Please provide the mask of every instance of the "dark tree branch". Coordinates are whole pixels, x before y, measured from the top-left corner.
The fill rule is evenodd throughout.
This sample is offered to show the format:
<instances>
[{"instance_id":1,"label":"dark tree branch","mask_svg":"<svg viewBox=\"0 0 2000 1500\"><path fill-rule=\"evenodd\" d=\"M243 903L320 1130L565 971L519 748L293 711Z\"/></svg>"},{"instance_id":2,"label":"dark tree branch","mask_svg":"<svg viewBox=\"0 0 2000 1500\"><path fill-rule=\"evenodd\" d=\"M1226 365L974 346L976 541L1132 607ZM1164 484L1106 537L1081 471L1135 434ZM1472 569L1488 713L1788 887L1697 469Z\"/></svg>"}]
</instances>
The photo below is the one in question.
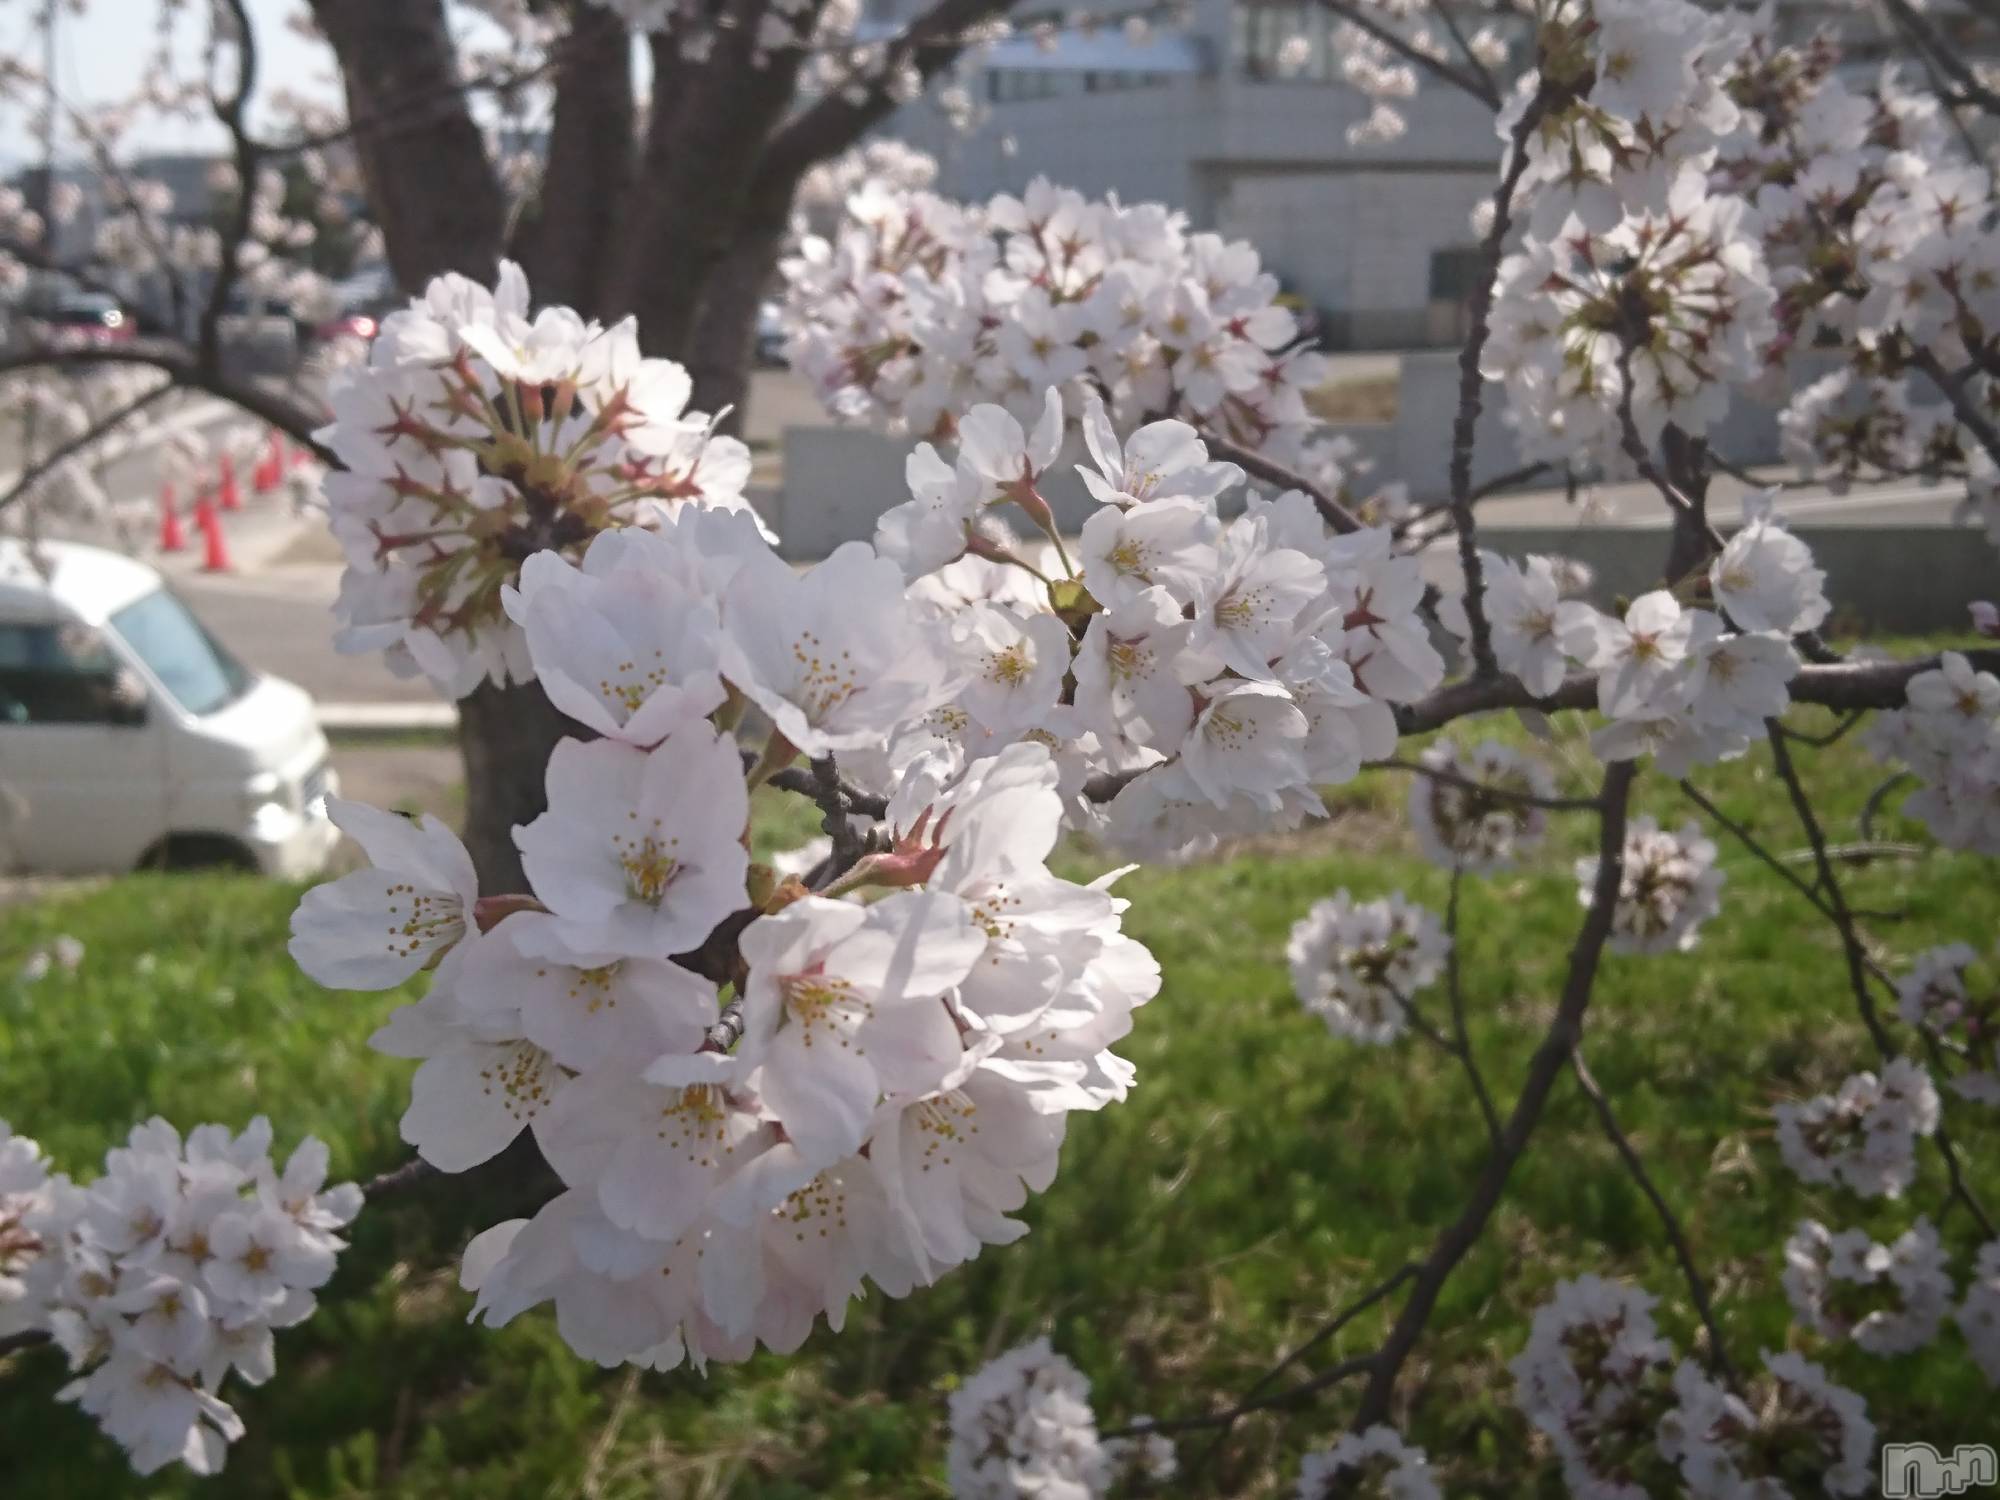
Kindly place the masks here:
<instances>
[{"instance_id":1,"label":"dark tree branch","mask_svg":"<svg viewBox=\"0 0 2000 1500\"><path fill-rule=\"evenodd\" d=\"M29 349L0 354L0 376L37 367L75 372L97 365L143 365L164 371L173 384L210 393L279 429L327 463L336 463L333 454L316 440L313 433L325 423L325 411L301 401L293 391L277 383L255 377L233 377L218 371L203 369L187 346L171 340L137 340L130 343L75 349Z\"/></svg>"},{"instance_id":2,"label":"dark tree branch","mask_svg":"<svg viewBox=\"0 0 2000 1500\"><path fill-rule=\"evenodd\" d=\"M2000 429L1989 414L1981 409L1967 391L1965 374L1955 376L1946 370L1934 351L1928 348L1918 348L1911 353L1909 361L1912 367L1924 373L1948 400L1958 420L1996 462L2000 462Z\"/></svg>"},{"instance_id":3,"label":"dark tree branch","mask_svg":"<svg viewBox=\"0 0 2000 1500\"><path fill-rule=\"evenodd\" d=\"M780 770L768 777L766 784L817 801L821 794L816 770L794 766ZM860 790L845 782L839 782L839 792L849 812L878 821L886 816L887 799Z\"/></svg>"},{"instance_id":4,"label":"dark tree branch","mask_svg":"<svg viewBox=\"0 0 2000 1500\"><path fill-rule=\"evenodd\" d=\"M539 191L509 250L523 265L539 302L567 304L587 317L607 313L612 251L617 242L617 220L633 187L636 117L631 60L631 37L624 21L609 9L581 5L572 17L570 33L561 44L555 75L553 117Z\"/></svg>"},{"instance_id":5,"label":"dark tree branch","mask_svg":"<svg viewBox=\"0 0 2000 1500\"><path fill-rule=\"evenodd\" d=\"M861 85L858 99L847 88L830 88L817 100L789 118L773 136L758 167L759 189L780 186L787 197L805 170L852 145L899 106L886 84L905 66L913 67L925 83L957 59L974 30L1009 11L1017 0L941 0L911 22L884 48L882 67Z\"/></svg>"},{"instance_id":6,"label":"dark tree branch","mask_svg":"<svg viewBox=\"0 0 2000 1500\"><path fill-rule=\"evenodd\" d=\"M0 511L4 511L25 496L44 478L60 466L100 441L127 421L174 390L174 383L170 380L141 394L99 420L86 430L61 443L44 456L29 463L9 490L0 497Z\"/></svg>"},{"instance_id":7,"label":"dark tree branch","mask_svg":"<svg viewBox=\"0 0 2000 1500\"><path fill-rule=\"evenodd\" d=\"M862 841L853 828L843 786L834 757L829 754L810 762L814 788L813 799L823 814L822 828L831 840L833 848L833 874L838 874L853 866L862 856Z\"/></svg>"},{"instance_id":8,"label":"dark tree branch","mask_svg":"<svg viewBox=\"0 0 2000 1500\"><path fill-rule=\"evenodd\" d=\"M1596 677L1579 672L1568 676L1553 694L1537 698L1511 676L1482 682L1469 679L1445 685L1416 703L1398 706L1397 719L1401 734L1423 733L1475 714L1508 709L1534 709L1546 712L1592 708L1596 701ZM1804 665L1790 685L1792 701L1844 711L1899 708L1904 704L1907 684L1914 675L1938 668L1938 656L1903 662L1844 662ZM1964 653L1976 669L2000 673L2000 649L1986 649Z\"/></svg>"},{"instance_id":9,"label":"dark tree branch","mask_svg":"<svg viewBox=\"0 0 2000 1500\"><path fill-rule=\"evenodd\" d=\"M1243 1416L1291 1402L1367 1369L1376 1356L1370 1354L1343 1360L1300 1383L1273 1394L1265 1394L1281 1376L1335 1336L1366 1311L1384 1300L1417 1274L1417 1267L1406 1264L1327 1320L1314 1334L1260 1377L1242 1400L1221 1412L1180 1419L1146 1420L1102 1434L1106 1439L1221 1428L1223 1436Z\"/></svg>"},{"instance_id":10,"label":"dark tree branch","mask_svg":"<svg viewBox=\"0 0 2000 1500\"><path fill-rule=\"evenodd\" d=\"M1338 500L1292 469L1209 428L1202 428L1200 435L1211 456L1236 464L1252 477L1288 490L1298 490L1312 500L1322 519L1332 530L1343 535L1353 534L1363 529L1362 523Z\"/></svg>"},{"instance_id":11,"label":"dark tree branch","mask_svg":"<svg viewBox=\"0 0 2000 1500\"><path fill-rule=\"evenodd\" d=\"M1600 803L1598 798L1544 797L1478 780L1455 771L1397 759L1364 762L1363 769L1405 771L1447 785L1505 802L1552 811L1588 811L1597 809Z\"/></svg>"},{"instance_id":12,"label":"dark tree branch","mask_svg":"<svg viewBox=\"0 0 2000 1500\"><path fill-rule=\"evenodd\" d=\"M803 55L787 51L755 63L766 0L729 0L727 26L718 25L711 55L697 65L682 62L677 39L663 32L651 38L655 73L646 145L639 170L640 194L632 207L621 261L610 287L611 311L637 315L643 347L652 353L685 359L707 280L737 242L739 221L756 197L754 180L772 132L794 100ZM809 25L819 13L821 0L814 0L797 19Z\"/></svg>"},{"instance_id":13,"label":"dark tree branch","mask_svg":"<svg viewBox=\"0 0 2000 1500\"><path fill-rule=\"evenodd\" d=\"M355 142L375 222L381 229L392 270L403 289L415 292L435 275L452 270L491 283L503 243L506 197L464 92L443 0L311 0L313 16L334 50L345 85L347 113L351 120L381 119L414 100L435 100L435 110L421 130L358 134Z\"/></svg>"},{"instance_id":14,"label":"dark tree branch","mask_svg":"<svg viewBox=\"0 0 2000 1500\"><path fill-rule=\"evenodd\" d=\"M1440 1234L1418 1269L1409 1297L1369 1370L1369 1381L1350 1426L1357 1432L1388 1419L1399 1373L1422 1337L1441 1292L1454 1270L1478 1241L1504 1193L1509 1176L1537 1128L1557 1076L1563 1071L1578 1040L1615 914L1622 873L1627 808L1637 767L1629 761L1608 766L1603 785L1598 851L1599 863L1590 903L1570 955L1567 976L1554 1019L1532 1059L1519 1096L1458 1218Z\"/></svg>"},{"instance_id":15,"label":"dark tree branch","mask_svg":"<svg viewBox=\"0 0 2000 1500\"><path fill-rule=\"evenodd\" d=\"M1512 131L1506 168L1492 196L1492 220L1481 246L1482 272L1467 302L1469 329L1459 357L1458 405L1453 419L1449 471L1450 502L1465 587L1464 602L1476 679L1492 679L1499 674L1484 604L1485 579L1477 541L1471 478L1477 424L1482 408L1483 373L1480 362L1488 339L1496 280L1512 221L1513 202L1528 165L1528 144L1552 105L1555 86L1544 80Z\"/></svg>"},{"instance_id":16,"label":"dark tree branch","mask_svg":"<svg viewBox=\"0 0 2000 1500\"><path fill-rule=\"evenodd\" d=\"M1991 114L2000 115L2000 95L1986 86L1961 54L1960 49L1940 35L1906 0L1882 0L1900 31L1928 66L1948 77L1956 87L1956 93L1942 96L1948 105L1971 105Z\"/></svg>"}]
</instances>

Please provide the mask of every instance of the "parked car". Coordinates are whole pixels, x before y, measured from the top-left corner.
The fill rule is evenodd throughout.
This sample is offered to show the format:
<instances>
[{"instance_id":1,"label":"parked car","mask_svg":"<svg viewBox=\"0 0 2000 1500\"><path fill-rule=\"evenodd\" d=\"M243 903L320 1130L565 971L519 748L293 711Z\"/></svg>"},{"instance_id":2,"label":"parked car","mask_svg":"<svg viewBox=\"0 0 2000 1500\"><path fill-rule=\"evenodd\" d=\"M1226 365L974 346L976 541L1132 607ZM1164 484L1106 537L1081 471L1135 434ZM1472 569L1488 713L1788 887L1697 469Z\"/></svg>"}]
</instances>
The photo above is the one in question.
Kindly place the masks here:
<instances>
[{"instance_id":1,"label":"parked car","mask_svg":"<svg viewBox=\"0 0 2000 1500\"><path fill-rule=\"evenodd\" d=\"M364 311L348 311L319 323L312 328L312 337L317 343L326 344L345 339L371 340L379 329L379 322L376 316Z\"/></svg>"},{"instance_id":2,"label":"parked car","mask_svg":"<svg viewBox=\"0 0 2000 1500\"><path fill-rule=\"evenodd\" d=\"M217 327L226 362L235 373L264 374L288 374L295 368L300 348L300 330L289 306L258 296L250 295L239 289L226 298Z\"/></svg>"},{"instance_id":3,"label":"parked car","mask_svg":"<svg viewBox=\"0 0 2000 1500\"><path fill-rule=\"evenodd\" d=\"M87 348L127 342L137 337L136 322L111 295L91 292L62 293L48 302L25 310L22 328L29 341L39 347L64 349Z\"/></svg>"},{"instance_id":4,"label":"parked car","mask_svg":"<svg viewBox=\"0 0 2000 1500\"><path fill-rule=\"evenodd\" d=\"M248 669L215 640L154 569L113 552L78 544L0 541L0 868L53 873L111 872L145 867L230 866L284 878L304 878L321 870L339 838L325 807L338 785L311 700L301 687Z\"/></svg>"}]
</instances>

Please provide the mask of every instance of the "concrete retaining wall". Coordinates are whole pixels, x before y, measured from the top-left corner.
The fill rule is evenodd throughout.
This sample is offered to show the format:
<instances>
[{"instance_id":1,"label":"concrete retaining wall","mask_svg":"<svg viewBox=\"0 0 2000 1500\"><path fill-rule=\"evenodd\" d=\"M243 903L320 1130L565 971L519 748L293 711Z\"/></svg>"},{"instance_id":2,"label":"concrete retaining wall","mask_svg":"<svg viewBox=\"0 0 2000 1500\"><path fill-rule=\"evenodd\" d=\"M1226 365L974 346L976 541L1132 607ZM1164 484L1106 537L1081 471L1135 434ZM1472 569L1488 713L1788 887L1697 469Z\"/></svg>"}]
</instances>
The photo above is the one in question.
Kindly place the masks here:
<instances>
[{"instance_id":1,"label":"concrete retaining wall","mask_svg":"<svg viewBox=\"0 0 2000 1500\"><path fill-rule=\"evenodd\" d=\"M793 427L783 432L784 482L766 509L766 517L782 536L781 552L795 560L822 557L845 540L872 538L876 516L909 496L902 472L912 440L853 428ZM1391 423L1338 425L1327 430L1349 437L1376 466L1373 478L1404 481L1419 504L1447 495L1451 424L1457 401L1457 354L1448 351L1406 353L1401 357L1397 419ZM1714 433L1716 446L1736 463L1763 464L1778 458L1777 405L1740 397ZM1502 416L1504 393L1489 383L1475 451L1474 485L1521 467L1520 453ZM1080 483L1066 465L1046 493L1068 530L1080 524L1092 507ZM1085 458L1080 443L1064 464ZM1801 383L1821 372L1808 366Z\"/></svg>"},{"instance_id":2,"label":"concrete retaining wall","mask_svg":"<svg viewBox=\"0 0 2000 1500\"><path fill-rule=\"evenodd\" d=\"M1946 526L1800 525L1791 528L1812 550L1816 564L1827 573L1826 593L1836 606L1833 625L1862 631L1908 633L1968 630L1970 602L2000 596L2000 558L1977 530ZM1664 528L1587 527L1480 529L1481 545L1516 559L1530 553L1562 554L1588 564L1597 574L1590 598L1602 608L1660 585L1661 567L1669 546Z\"/></svg>"}]
</instances>

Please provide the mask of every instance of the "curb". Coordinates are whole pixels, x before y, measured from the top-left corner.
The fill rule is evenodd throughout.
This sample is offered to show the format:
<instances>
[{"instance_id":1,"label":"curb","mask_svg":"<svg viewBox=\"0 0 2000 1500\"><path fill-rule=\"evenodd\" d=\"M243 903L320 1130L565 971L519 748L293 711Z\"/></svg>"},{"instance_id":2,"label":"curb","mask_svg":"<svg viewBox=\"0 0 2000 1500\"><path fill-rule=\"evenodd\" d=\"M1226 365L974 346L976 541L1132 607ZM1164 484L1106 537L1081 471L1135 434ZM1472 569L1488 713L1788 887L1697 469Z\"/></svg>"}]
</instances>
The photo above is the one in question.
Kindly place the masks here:
<instances>
[{"instance_id":1,"label":"curb","mask_svg":"<svg viewBox=\"0 0 2000 1500\"><path fill-rule=\"evenodd\" d=\"M320 729L330 738L359 739L418 737L449 737L455 735L458 719L455 706L443 702L377 703L324 703L317 703L315 710Z\"/></svg>"}]
</instances>

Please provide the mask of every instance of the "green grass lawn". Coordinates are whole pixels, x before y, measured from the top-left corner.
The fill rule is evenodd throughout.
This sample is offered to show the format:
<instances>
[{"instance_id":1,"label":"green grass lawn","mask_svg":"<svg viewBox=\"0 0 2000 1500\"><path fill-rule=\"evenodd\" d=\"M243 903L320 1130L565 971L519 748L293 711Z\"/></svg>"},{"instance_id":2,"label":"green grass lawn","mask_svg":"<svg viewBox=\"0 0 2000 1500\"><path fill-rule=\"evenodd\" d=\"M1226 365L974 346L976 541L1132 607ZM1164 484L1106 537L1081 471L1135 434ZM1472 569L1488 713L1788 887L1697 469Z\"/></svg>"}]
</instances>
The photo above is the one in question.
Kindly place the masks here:
<instances>
[{"instance_id":1,"label":"green grass lawn","mask_svg":"<svg viewBox=\"0 0 2000 1500\"><path fill-rule=\"evenodd\" d=\"M901 1303L872 1299L793 1358L634 1379L577 1362L539 1314L498 1333L467 1327L454 1256L470 1229L504 1215L450 1194L371 1207L316 1319L279 1337L279 1375L265 1391L229 1388L250 1429L219 1480L133 1480L85 1419L49 1399L63 1376L47 1350L0 1363L0 1493L26 1497L208 1494L219 1497L941 1497L945 1398L956 1380L996 1351L1044 1331L1093 1378L1101 1421L1223 1406L1344 1301L1425 1245L1457 1208L1482 1156L1476 1112L1454 1067L1413 1040L1381 1052L1336 1041L1293 1000L1281 958L1287 930L1311 902L1344 885L1363 897L1399 888L1442 909L1447 881L1399 830L1407 777L1377 772L1332 794L1330 824L1288 841L1261 841L1194 868L1128 876L1129 928L1160 956L1167 985L1124 1048L1140 1075L1130 1102L1072 1122L1061 1177L1028 1212L1033 1234ZM396 1129L412 1064L371 1055L364 1038L400 997L328 994L295 972L282 947L295 890L242 879L134 878L81 896L0 912L0 1113L83 1176L133 1120L156 1111L183 1125L270 1113L283 1148L308 1131L332 1142L337 1173L364 1176L403 1159ZM1888 1237L1941 1203L1942 1173L1933 1156L1904 1204L1873 1204L1799 1187L1779 1165L1768 1125L1773 1097L1828 1088L1869 1059L1833 936L1795 895L1725 837L1726 903L1692 955L1607 959L1585 1033L1590 1062L1690 1233L1739 1364L1792 1342L1864 1392L1890 1440L1991 1440L1996 1402L1949 1329L1937 1352L1899 1362L1797 1342L1777 1280L1785 1234L1805 1214ZM1513 1408L1505 1366L1551 1281L1584 1271L1637 1276L1662 1297L1661 1324L1687 1349L1694 1323L1650 1213L1567 1078L1499 1213L1448 1288L1404 1381L1401 1419L1457 1496L1559 1495L1553 1463ZM1462 940L1473 1035L1504 1111L1548 1014L1579 912L1570 862L1590 833L1570 818L1525 869L1466 886ZM1985 946L2000 923L1992 862L1935 852L1850 871L1854 904L1903 913L1874 927L1894 967L1915 949L1957 937ZM1240 1426L1202 1479L1177 1493L1289 1496L1299 1454L1340 1431L1351 1386ZM1725 808L1783 852L1803 846L1763 750L1700 779ZM1843 840L1880 771L1851 741L1799 756ZM17 984L17 956L63 931L88 945L80 972ZM1991 1123L1956 1105L1951 1117L1989 1202L2000 1200ZM1572 792L1590 790L1585 752L1569 739L1538 747ZM1676 823L1693 812L1669 782L1645 777L1639 806ZM805 837L817 814L766 809L764 848ZM1364 1351L1382 1325L1361 1319L1328 1356ZM1877 837L1922 838L1892 811ZM1968 1224L1945 1221L1961 1254Z\"/></svg>"}]
</instances>

